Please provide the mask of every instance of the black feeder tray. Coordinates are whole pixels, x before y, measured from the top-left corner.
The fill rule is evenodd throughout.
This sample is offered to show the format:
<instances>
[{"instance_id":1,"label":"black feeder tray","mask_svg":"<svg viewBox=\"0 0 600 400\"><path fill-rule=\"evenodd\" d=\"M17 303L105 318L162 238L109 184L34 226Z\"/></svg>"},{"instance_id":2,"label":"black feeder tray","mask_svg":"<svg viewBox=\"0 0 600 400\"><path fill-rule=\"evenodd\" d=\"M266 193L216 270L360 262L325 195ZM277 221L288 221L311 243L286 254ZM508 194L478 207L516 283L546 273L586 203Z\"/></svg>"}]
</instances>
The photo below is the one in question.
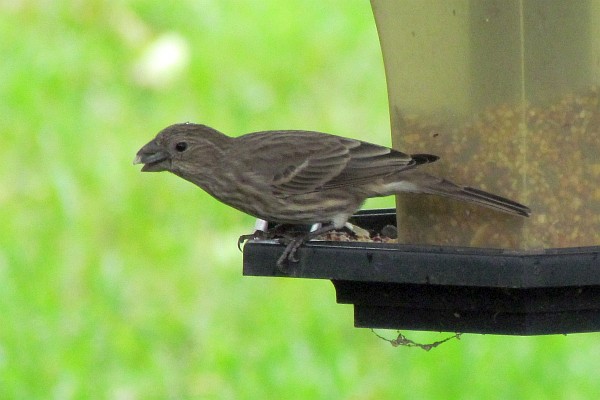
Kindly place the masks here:
<instances>
[{"instance_id":1,"label":"black feeder tray","mask_svg":"<svg viewBox=\"0 0 600 400\"><path fill-rule=\"evenodd\" d=\"M600 247L549 249L533 252L457 247L405 245L392 243L312 241L302 246L297 253L300 262L288 264L285 272L277 268L276 261L284 249L283 245L271 240L251 240L244 247L243 274L249 276L307 278L331 280L336 290L338 303L354 305L355 326L359 327L516 335L534 335L600 331ZM379 231L383 226L396 224L395 209L360 211L349 221L365 229Z\"/></svg>"}]
</instances>

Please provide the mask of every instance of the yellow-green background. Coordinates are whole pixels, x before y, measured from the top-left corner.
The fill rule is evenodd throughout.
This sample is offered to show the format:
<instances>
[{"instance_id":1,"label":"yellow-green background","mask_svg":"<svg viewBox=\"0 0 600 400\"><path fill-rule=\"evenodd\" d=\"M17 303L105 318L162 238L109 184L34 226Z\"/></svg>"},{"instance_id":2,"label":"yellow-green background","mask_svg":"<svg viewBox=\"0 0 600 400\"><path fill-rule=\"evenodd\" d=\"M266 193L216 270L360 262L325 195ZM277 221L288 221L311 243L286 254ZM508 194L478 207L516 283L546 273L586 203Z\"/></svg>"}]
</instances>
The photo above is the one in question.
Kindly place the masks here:
<instances>
[{"instance_id":1,"label":"yellow-green background","mask_svg":"<svg viewBox=\"0 0 600 400\"><path fill-rule=\"evenodd\" d=\"M242 255L235 249L238 235L252 231L253 219L219 203L192 185L169 174L141 174L131 163L137 149L167 124L189 120L208 124L233 135L261 129L307 128L362 138L386 145L390 143L385 83L375 27L367 1L70 1L2 0L0 6L0 399L416 399L547 398L586 399L600 396L600 335L594 334L542 337L512 337L465 335L428 353L413 348L394 348L365 329L354 329L351 306L336 304L333 287L326 281L257 278L241 276ZM153 42L174 33L189 51L189 61L162 82L140 83L138 65ZM440 334L404 332L413 339L429 341L446 337ZM393 198L369 203L370 207L392 204Z\"/></svg>"}]
</instances>

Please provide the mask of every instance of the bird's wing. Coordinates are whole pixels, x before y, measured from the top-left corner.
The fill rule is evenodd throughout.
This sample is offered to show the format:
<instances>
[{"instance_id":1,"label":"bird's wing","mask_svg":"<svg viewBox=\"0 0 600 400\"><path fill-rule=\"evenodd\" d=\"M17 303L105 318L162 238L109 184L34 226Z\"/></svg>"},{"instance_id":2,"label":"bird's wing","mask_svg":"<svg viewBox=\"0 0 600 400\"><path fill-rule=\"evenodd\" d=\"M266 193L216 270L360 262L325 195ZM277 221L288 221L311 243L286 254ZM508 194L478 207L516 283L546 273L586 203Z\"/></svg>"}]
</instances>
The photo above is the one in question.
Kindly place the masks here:
<instances>
[{"instance_id":1,"label":"bird's wing","mask_svg":"<svg viewBox=\"0 0 600 400\"><path fill-rule=\"evenodd\" d=\"M407 169L412 168L429 160L438 159L433 156L427 156L432 158L420 157L416 159L409 155L386 147L356 140L352 140L353 144L350 148L350 159L345 168L335 177L322 187L325 188L331 188L358 185L371 182L375 179L389 175Z\"/></svg>"},{"instance_id":2,"label":"bird's wing","mask_svg":"<svg viewBox=\"0 0 600 400\"><path fill-rule=\"evenodd\" d=\"M340 174L350 159L350 151L347 145L339 137L321 133L305 131L268 131L249 134L238 138L238 148L243 150L235 160L243 165L249 179L257 179L269 186L274 193L306 193L311 192L324 185Z\"/></svg>"},{"instance_id":3,"label":"bird's wing","mask_svg":"<svg viewBox=\"0 0 600 400\"><path fill-rule=\"evenodd\" d=\"M308 193L316 190L350 186L371 182L376 179L438 158L431 156L420 156L415 159L411 156L385 147L360 141L317 132L303 131L268 131L249 134L238 138L242 149L247 149L239 161L247 165L247 171L262 181L267 181L274 192L287 193Z\"/></svg>"}]
</instances>

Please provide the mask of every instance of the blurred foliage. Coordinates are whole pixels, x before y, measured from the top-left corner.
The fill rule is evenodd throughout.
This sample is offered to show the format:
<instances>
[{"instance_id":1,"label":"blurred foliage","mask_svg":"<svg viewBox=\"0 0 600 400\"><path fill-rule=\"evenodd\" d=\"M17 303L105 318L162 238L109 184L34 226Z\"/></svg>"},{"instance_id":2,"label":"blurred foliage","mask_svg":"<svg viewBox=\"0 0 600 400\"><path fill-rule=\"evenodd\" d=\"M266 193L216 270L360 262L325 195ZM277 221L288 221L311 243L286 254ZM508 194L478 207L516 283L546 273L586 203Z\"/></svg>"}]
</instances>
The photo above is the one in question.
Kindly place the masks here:
<instances>
[{"instance_id":1,"label":"blurred foliage","mask_svg":"<svg viewBox=\"0 0 600 400\"><path fill-rule=\"evenodd\" d=\"M0 159L0 399L178 399L191 398L246 399L277 398L345 399L482 398L587 398L600 392L597 370L600 353L598 334L523 338L465 335L427 353L417 349L393 348L367 330L353 328L352 308L335 303L334 291L329 282L241 277L241 256L235 245L238 236L251 230L254 220L219 203L187 182L167 174L142 174L131 163L137 149L168 123L187 121L203 122L232 135L263 129L313 129L390 144L384 75L374 22L366 1L118 1L61 1L5 0L0 3ZM405 331L410 338L435 341L448 335ZM369 202L369 206L392 205L393 198Z\"/></svg>"}]
</instances>

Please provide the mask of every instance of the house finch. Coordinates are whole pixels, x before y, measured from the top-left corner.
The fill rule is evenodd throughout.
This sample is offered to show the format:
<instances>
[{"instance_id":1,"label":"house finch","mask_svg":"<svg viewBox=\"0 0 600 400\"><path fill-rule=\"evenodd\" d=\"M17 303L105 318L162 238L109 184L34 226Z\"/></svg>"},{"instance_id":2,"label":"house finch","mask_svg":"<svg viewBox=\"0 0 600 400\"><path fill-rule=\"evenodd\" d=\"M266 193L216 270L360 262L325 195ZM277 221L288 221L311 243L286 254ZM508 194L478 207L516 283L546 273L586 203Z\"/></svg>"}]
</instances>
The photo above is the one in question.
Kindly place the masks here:
<instances>
[{"instance_id":1,"label":"house finch","mask_svg":"<svg viewBox=\"0 0 600 400\"><path fill-rule=\"evenodd\" d=\"M389 148L361 141L318 132L293 130L256 132L233 138L205 125L185 123L168 126L139 150L133 164L143 163L142 172L169 171L195 184L223 203L258 218L281 224L307 224L323 223L322 227L312 232L287 238L287 247L277 263L280 267L287 261L295 261L295 251L305 242L329 230L341 228L367 198L385 196L405 192L440 195L481 205L516 215L530 216L530 208L505 198L469 187L464 187L420 171L417 166L438 160L437 156L426 154L409 155ZM252 237L244 234L240 240Z\"/></svg>"}]
</instances>

